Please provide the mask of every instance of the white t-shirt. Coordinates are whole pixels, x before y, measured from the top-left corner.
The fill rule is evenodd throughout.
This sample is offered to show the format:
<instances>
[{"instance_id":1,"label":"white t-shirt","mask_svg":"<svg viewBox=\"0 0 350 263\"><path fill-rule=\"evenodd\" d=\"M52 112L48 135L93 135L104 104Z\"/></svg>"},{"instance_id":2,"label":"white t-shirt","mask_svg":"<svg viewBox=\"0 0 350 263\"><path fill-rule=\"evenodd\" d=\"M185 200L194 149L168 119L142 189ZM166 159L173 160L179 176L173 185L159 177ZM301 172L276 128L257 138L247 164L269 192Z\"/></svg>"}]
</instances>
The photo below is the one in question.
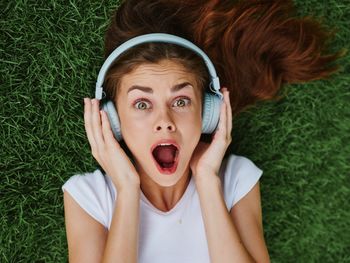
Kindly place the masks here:
<instances>
[{"instance_id":1,"label":"white t-shirt","mask_svg":"<svg viewBox=\"0 0 350 263\"><path fill-rule=\"evenodd\" d=\"M176 205L170 211L166 212L161 211L154 207L141 191L139 237L139 263L203 263L210 262L209 253L198 195L193 177L183 195ZM62 187L62 191L66 190L85 211L96 220L102 224L105 228L109 229L111 224L117 194L116 189L109 176L103 174L100 170L96 170L92 173L79 174L72 176ZM252 189L262 175L263 171L256 166L252 161L245 157L232 154L223 160L219 174L221 179L226 206L229 212L233 206Z\"/></svg>"}]
</instances>

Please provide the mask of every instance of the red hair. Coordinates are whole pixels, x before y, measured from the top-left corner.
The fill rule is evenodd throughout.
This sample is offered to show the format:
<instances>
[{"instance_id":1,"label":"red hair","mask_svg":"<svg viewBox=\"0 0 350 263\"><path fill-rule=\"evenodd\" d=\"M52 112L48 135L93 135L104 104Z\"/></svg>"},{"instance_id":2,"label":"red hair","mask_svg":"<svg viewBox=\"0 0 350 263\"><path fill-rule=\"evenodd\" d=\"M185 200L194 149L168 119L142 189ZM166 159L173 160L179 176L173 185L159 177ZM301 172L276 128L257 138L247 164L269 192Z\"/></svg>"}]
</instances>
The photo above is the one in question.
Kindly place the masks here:
<instances>
[{"instance_id":1,"label":"red hair","mask_svg":"<svg viewBox=\"0 0 350 263\"><path fill-rule=\"evenodd\" d=\"M126 0L116 11L105 37L105 53L106 57L121 43L137 35L156 32L170 33L186 38L202 48L212 60L216 68L221 84L229 89L233 114L235 115L256 102L275 98L281 86L286 83L298 83L325 78L338 69L337 65L330 64L342 55L342 51L332 54L326 54L329 40L334 36L335 31L329 31L318 22L310 17L297 18L292 0L277 0L273 1L261 0L240 1L218 0L205 1L183 0L158 0L154 1Z\"/></svg>"}]
</instances>

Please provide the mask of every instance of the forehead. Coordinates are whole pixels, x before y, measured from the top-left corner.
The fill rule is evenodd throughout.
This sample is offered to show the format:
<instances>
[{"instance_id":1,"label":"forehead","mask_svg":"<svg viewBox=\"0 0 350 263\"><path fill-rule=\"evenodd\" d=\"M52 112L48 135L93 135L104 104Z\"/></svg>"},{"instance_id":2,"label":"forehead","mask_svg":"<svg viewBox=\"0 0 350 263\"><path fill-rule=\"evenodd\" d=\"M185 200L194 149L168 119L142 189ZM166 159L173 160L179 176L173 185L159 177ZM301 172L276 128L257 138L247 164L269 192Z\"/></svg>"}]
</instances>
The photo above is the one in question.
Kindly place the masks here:
<instances>
[{"instance_id":1,"label":"forehead","mask_svg":"<svg viewBox=\"0 0 350 263\"><path fill-rule=\"evenodd\" d=\"M139 85L152 87L156 87L160 85L164 87L171 87L174 85L186 82L190 83L194 87L192 88L198 89L198 85L196 75L192 72L187 69L180 63L169 60L163 60L158 63L146 63L139 65L129 73L126 74L121 78L120 85L121 92L126 93L130 86L135 85Z\"/></svg>"}]
</instances>

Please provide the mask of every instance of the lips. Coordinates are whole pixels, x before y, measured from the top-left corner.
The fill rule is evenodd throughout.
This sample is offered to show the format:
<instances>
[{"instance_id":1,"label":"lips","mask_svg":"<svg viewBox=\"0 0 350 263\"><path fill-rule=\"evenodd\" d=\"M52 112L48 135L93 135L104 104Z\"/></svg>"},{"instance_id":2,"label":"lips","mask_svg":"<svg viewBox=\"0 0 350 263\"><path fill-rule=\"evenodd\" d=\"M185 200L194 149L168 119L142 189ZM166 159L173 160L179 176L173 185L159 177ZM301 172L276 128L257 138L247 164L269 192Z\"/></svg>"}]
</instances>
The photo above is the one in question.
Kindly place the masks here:
<instances>
[{"instance_id":1,"label":"lips","mask_svg":"<svg viewBox=\"0 0 350 263\"><path fill-rule=\"evenodd\" d=\"M156 142L156 143L152 145L151 150L151 155L154 162L159 172L163 174L171 174L175 172L177 168L179 157L180 148L176 141L171 139L163 139ZM176 149L176 150L173 162L168 164L168 165L161 164L157 161L155 155L154 157L154 152L157 147L161 145L171 145L177 148Z\"/></svg>"}]
</instances>

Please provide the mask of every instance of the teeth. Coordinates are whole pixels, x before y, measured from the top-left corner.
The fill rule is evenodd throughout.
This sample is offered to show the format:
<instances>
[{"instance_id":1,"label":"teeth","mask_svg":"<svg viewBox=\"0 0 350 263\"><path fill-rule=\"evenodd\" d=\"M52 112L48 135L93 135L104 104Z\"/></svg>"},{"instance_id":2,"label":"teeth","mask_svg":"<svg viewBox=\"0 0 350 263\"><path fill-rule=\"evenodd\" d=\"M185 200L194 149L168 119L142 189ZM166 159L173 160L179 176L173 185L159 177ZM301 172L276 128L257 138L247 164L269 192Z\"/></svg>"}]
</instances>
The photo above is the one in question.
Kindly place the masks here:
<instances>
[{"instance_id":1,"label":"teeth","mask_svg":"<svg viewBox=\"0 0 350 263\"><path fill-rule=\"evenodd\" d=\"M171 145L173 144L164 143L162 143L157 146L166 146Z\"/></svg>"}]
</instances>

